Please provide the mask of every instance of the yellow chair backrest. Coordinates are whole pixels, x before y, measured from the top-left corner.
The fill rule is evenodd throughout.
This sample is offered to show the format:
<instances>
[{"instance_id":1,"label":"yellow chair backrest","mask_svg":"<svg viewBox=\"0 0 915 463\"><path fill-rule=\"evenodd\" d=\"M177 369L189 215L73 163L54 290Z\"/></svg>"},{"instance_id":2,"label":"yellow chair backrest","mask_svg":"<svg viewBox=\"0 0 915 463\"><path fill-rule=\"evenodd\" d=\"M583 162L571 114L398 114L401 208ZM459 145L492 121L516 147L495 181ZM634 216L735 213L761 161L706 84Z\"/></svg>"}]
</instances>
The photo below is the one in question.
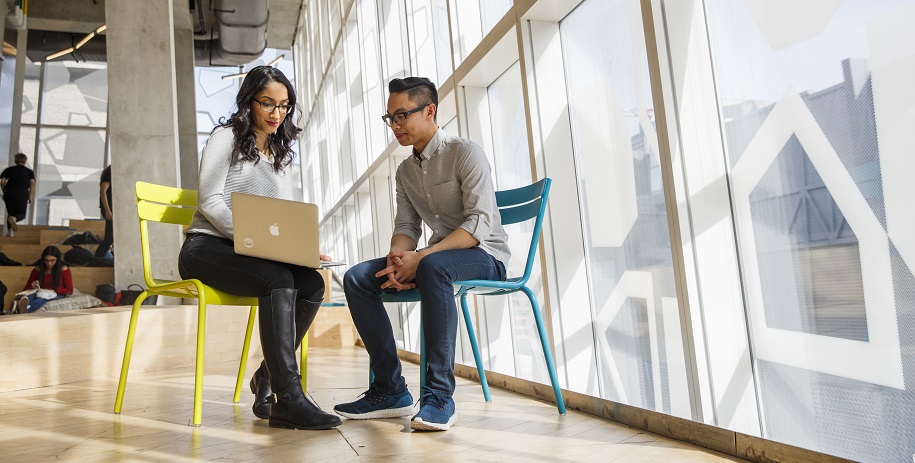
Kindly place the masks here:
<instances>
[{"instance_id":1,"label":"yellow chair backrest","mask_svg":"<svg viewBox=\"0 0 915 463\"><path fill-rule=\"evenodd\" d=\"M153 184L144 182L136 182L136 194L138 213L141 220L186 225L190 224L191 218L196 210L198 197L197 191Z\"/></svg>"},{"instance_id":2,"label":"yellow chair backrest","mask_svg":"<svg viewBox=\"0 0 915 463\"><path fill-rule=\"evenodd\" d=\"M140 234L144 279L148 287L156 286L157 282L152 275L152 265L147 222L157 222L181 225L185 226L189 225L196 210L198 195L196 190L192 190L153 184L145 182L136 182L136 193L137 209L140 222Z\"/></svg>"}]
</instances>

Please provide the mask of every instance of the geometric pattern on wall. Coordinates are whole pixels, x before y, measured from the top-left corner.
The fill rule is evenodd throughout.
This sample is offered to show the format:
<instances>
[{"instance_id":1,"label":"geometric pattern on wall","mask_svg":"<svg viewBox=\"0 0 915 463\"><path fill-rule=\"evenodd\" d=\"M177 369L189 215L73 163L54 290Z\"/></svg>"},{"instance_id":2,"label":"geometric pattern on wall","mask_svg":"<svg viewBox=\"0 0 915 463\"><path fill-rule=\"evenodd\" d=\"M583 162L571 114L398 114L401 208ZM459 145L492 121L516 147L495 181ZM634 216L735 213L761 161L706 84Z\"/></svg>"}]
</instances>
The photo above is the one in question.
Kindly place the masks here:
<instances>
[{"instance_id":1,"label":"geometric pattern on wall","mask_svg":"<svg viewBox=\"0 0 915 463\"><path fill-rule=\"evenodd\" d=\"M901 354L890 255L889 237L805 103L794 88L788 88L785 94L775 105L732 170L732 183L738 236L741 248L748 309L754 349L758 358L809 370L896 388L904 389ZM851 229L858 238L868 333L868 341L858 341L767 327L766 323L759 264L751 210L750 195L792 136L796 136Z\"/></svg>"},{"instance_id":2,"label":"geometric pattern on wall","mask_svg":"<svg viewBox=\"0 0 915 463\"><path fill-rule=\"evenodd\" d=\"M660 308L656 306L651 272L628 270L621 275L618 283L613 289L605 304L597 310L594 322L594 328L597 333L604 333L612 329L614 321L618 316L628 300L633 298L645 301L646 305L650 345L650 359L652 367L651 377L655 393L655 403L640 403L641 399L635 400L638 395L637 379L631 369L617 364L614 358L615 350L611 346L606 335L596 336L600 348L599 357L603 366L602 370L607 376L616 395L611 399L627 404L655 410L663 409L660 402L662 385L658 348L656 344L658 339L657 312Z\"/></svg>"},{"instance_id":3,"label":"geometric pattern on wall","mask_svg":"<svg viewBox=\"0 0 915 463\"><path fill-rule=\"evenodd\" d=\"M769 44L772 50L776 51L808 40L821 34L830 23L833 17L841 6L843 0L825 0L807 1L785 0L743 0L746 9Z\"/></svg>"}]
</instances>

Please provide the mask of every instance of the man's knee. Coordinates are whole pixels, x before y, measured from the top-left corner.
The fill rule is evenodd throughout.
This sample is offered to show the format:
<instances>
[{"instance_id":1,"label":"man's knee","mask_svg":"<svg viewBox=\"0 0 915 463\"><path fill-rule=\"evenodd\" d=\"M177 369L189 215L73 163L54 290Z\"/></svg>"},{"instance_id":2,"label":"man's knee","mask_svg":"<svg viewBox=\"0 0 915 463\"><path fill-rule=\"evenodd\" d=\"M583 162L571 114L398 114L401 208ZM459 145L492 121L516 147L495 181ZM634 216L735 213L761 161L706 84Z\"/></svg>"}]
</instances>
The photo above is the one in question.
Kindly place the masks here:
<instances>
[{"instance_id":1,"label":"man's knee","mask_svg":"<svg viewBox=\"0 0 915 463\"><path fill-rule=\"evenodd\" d=\"M447 281L449 278L446 270L449 263L447 259L443 259L438 256L432 254L422 259L419 263L416 270L416 280L419 285L423 282L427 282Z\"/></svg>"},{"instance_id":2,"label":"man's knee","mask_svg":"<svg viewBox=\"0 0 915 463\"><path fill-rule=\"evenodd\" d=\"M363 262L352 267L344 274L343 283L344 293L350 293L356 291L364 290L378 278L374 276L376 272L370 262Z\"/></svg>"}]
</instances>

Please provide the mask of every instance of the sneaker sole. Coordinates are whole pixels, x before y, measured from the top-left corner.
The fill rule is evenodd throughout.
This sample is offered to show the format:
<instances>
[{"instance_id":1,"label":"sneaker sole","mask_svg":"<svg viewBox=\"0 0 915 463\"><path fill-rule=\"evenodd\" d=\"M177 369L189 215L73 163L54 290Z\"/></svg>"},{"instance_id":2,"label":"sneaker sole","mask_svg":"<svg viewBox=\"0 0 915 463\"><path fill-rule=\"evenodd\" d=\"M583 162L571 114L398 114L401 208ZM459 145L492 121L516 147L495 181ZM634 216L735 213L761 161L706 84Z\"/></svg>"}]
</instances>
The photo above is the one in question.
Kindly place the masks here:
<instances>
[{"instance_id":1,"label":"sneaker sole","mask_svg":"<svg viewBox=\"0 0 915 463\"><path fill-rule=\"evenodd\" d=\"M426 422L420 418L416 418L411 421L411 429L419 431L445 431L455 424L457 419L457 413L455 412L450 418L447 423L442 423Z\"/></svg>"},{"instance_id":2,"label":"sneaker sole","mask_svg":"<svg viewBox=\"0 0 915 463\"><path fill-rule=\"evenodd\" d=\"M404 407L378 410L361 414L344 412L335 408L334 412L341 416L354 420L371 419L376 419L399 418L413 415L417 412L414 405Z\"/></svg>"}]
</instances>

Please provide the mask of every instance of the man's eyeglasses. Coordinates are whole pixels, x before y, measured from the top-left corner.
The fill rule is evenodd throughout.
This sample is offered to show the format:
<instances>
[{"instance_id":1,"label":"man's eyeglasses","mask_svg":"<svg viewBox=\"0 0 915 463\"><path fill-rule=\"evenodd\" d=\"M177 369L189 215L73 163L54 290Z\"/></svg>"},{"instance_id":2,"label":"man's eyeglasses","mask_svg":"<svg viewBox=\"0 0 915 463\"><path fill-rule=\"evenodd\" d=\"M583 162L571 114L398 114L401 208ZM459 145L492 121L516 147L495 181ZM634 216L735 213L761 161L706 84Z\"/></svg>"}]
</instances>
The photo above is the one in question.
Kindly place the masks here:
<instances>
[{"instance_id":1,"label":"man's eyeglasses","mask_svg":"<svg viewBox=\"0 0 915 463\"><path fill-rule=\"evenodd\" d=\"M254 99L254 101L258 103L261 110L267 113L272 113L277 108L281 114L286 114L292 111L294 107L293 105L279 105L272 103L259 101L261 100Z\"/></svg>"},{"instance_id":2,"label":"man's eyeglasses","mask_svg":"<svg viewBox=\"0 0 915 463\"><path fill-rule=\"evenodd\" d=\"M401 126L405 123L407 118L410 114L415 113L421 111L429 105L429 104L424 105L408 111L397 113L392 115L386 114L382 116L382 120L384 121L386 125L390 127L395 124Z\"/></svg>"}]
</instances>

